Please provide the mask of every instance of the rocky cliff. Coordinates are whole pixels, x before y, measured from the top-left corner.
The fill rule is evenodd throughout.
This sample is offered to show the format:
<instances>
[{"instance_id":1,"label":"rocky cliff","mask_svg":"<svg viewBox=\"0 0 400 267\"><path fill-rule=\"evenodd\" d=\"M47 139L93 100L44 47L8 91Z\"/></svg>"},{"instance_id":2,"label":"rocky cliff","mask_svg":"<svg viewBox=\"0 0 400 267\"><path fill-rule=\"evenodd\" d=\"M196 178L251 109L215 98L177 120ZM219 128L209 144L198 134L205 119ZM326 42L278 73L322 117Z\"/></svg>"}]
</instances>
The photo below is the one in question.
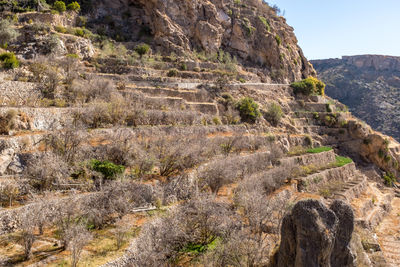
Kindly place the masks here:
<instances>
[{"instance_id":1,"label":"rocky cliff","mask_svg":"<svg viewBox=\"0 0 400 267\"><path fill-rule=\"evenodd\" d=\"M365 121L375 129L400 140L400 126L397 122L396 118L400 115L400 57L372 55L363 55L359 56L347 56L339 59L316 60L311 62L319 74L319 77L327 83L326 92L329 96L337 99L348 106L353 114Z\"/></svg>"},{"instance_id":2,"label":"rocky cliff","mask_svg":"<svg viewBox=\"0 0 400 267\"><path fill-rule=\"evenodd\" d=\"M265 81L275 80L283 82L294 81L314 74L314 70L309 64L297 42L292 27L288 26L284 18L277 15L275 11L261 0L242 1L222 0L213 1L201 0L190 1L132 0L124 0L122 1L99 1L93 8L89 25L98 30L120 39L139 42L146 42L152 45L153 49L163 54L175 53L179 55L196 56L196 52L201 53L212 54L222 50L229 53L247 66L256 67L259 74L263 74Z\"/></svg>"}]
</instances>

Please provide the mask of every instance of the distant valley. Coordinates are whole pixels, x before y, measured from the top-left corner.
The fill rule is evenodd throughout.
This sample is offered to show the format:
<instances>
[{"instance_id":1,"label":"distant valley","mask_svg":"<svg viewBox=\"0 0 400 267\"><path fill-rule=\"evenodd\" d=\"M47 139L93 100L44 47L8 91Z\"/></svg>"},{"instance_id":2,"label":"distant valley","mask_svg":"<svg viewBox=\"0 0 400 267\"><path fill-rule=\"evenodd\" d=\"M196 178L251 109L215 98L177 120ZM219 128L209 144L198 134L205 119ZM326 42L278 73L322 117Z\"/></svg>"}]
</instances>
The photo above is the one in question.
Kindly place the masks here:
<instances>
[{"instance_id":1,"label":"distant valley","mask_svg":"<svg viewBox=\"0 0 400 267\"><path fill-rule=\"evenodd\" d=\"M327 85L326 90L327 95L336 99L347 105L352 113L369 124L375 129L400 140L400 124L397 122L400 114L400 57L373 55L362 55L358 56L345 56L340 59L315 60L311 62L318 73L319 78L323 80Z\"/></svg>"}]
</instances>

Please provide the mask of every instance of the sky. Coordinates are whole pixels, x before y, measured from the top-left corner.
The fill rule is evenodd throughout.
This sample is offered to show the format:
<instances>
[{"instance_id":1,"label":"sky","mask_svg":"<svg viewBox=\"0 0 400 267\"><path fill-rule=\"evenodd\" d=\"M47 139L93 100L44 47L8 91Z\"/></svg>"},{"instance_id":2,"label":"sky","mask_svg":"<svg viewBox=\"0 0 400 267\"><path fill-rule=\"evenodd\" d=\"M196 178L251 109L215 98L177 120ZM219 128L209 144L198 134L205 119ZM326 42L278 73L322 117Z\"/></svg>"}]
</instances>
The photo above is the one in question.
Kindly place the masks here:
<instances>
[{"instance_id":1,"label":"sky","mask_svg":"<svg viewBox=\"0 0 400 267\"><path fill-rule=\"evenodd\" d=\"M294 27L296 36L305 55L309 60L314 59L337 58L346 55L379 54L383 55L400 56L400 0L382 0L378 1L374 0L265 0L271 5L276 4L281 10L285 12L284 16L290 26Z\"/></svg>"}]
</instances>

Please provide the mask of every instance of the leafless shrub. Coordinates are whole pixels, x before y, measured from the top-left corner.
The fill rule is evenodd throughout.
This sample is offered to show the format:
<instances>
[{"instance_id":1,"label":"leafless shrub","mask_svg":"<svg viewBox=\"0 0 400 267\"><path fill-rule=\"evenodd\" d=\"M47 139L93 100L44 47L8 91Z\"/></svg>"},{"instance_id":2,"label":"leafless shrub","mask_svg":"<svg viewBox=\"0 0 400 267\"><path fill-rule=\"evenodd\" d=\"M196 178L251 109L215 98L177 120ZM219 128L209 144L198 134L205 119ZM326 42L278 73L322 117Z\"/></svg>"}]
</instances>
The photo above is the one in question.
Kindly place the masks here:
<instances>
[{"instance_id":1,"label":"leafless shrub","mask_svg":"<svg viewBox=\"0 0 400 267\"><path fill-rule=\"evenodd\" d=\"M31 250L34 242L36 238L34 232L36 225L36 210L34 209L28 208L24 210L25 211L21 214L20 221L20 226L22 230L21 235L21 239L24 249L24 253L25 259L29 259L31 256Z\"/></svg>"},{"instance_id":2,"label":"leafless shrub","mask_svg":"<svg viewBox=\"0 0 400 267\"><path fill-rule=\"evenodd\" d=\"M52 133L45 137L44 142L48 148L52 150L56 154L63 157L68 163L72 163L75 159L77 155L79 149L84 139L84 136L80 129L72 125L70 126L66 126L63 130Z\"/></svg>"},{"instance_id":3,"label":"leafless shrub","mask_svg":"<svg viewBox=\"0 0 400 267\"><path fill-rule=\"evenodd\" d=\"M63 159L56 155L50 152L46 152L36 156L28 161L27 165L24 171L24 175L30 180L30 184L35 188L39 190L44 190L53 188L57 188L64 180L68 175L68 167L66 163Z\"/></svg>"},{"instance_id":4,"label":"leafless shrub","mask_svg":"<svg viewBox=\"0 0 400 267\"><path fill-rule=\"evenodd\" d=\"M92 102L96 100L100 102L110 102L112 95L117 95L119 94L116 90L114 85L112 81L96 77L97 76L89 76L86 80L81 79L77 79L73 80L64 93L69 102L78 103L82 104Z\"/></svg>"},{"instance_id":5,"label":"leafless shrub","mask_svg":"<svg viewBox=\"0 0 400 267\"><path fill-rule=\"evenodd\" d=\"M10 131L14 129L16 125L15 121L17 116L17 111L13 110L9 110L6 114L2 115L0 115L0 134L8 135L10 132Z\"/></svg>"},{"instance_id":6,"label":"leafless shrub","mask_svg":"<svg viewBox=\"0 0 400 267\"><path fill-rule=\"evenodd\" d=\"M130 229L129 225L120 220L121 221L116 222L116 228L112 231L116 239L116 245L118 251L126 241L127 235Z\"/></svg>"},{"instance_id":7,"label":"leafless shrub","mask_svg":"<svg viewBox=\"0 0 400 267\"><path fill-rule=\"evenodd\" d=\"M67 238L68 242L68 248L71 252L71 266L76 267L79 261L82 251L84 247L92 238L92 234L86 229L84 225L80 224L76 224L69 228L66 233Z\"/></svg>"},{"instance_id":8,"label":"leafless shrub","mask_svg":"<svg viewBox=\"0 0 400 267\"><path fill-rule=\"evenodd\" d=\"M79 62L78 58L76 58L72 56L68 56L64 58L59 62L60 67L62 67L64 71L64 79L65 83L67 86L71 86L74 80L78 78Z\"/></svg>"},{"instance_id":9,"label":"leafless shrub","mask_svg":"<svg viewBox=\"0 0 400 267\"><path fill-rule=\"evenodd\" d=\"M197 193L195 181L192 180L188 175L184 174L176 176L177 177L170 178L168 182L164 187L164 200L165 204L170 204L175 202L179 200L188 200L195 196Z\"/></svg>"},{"instance_id":10,"label":"leafless shrub","mask_svg":"<svg viewBox=\"0 0 400 267\"><path fill-rule=\"evenodd\" d=\"M218 161L212 164L211 164L199 173L199 180L200 188L204 190L207 185L212 193L216 194L222 186L231 183L236 179L234 171L227 166L226 162L222 161Z\"/></svg>"},{"instance_id":11,"label":"leafless shrub","mask_svg":"<svg viewBox=\"0 0 400 267\"><path fill-rule=\"evenodd\" d=\"M267 266L268 258L268 247L260 242L252 236L248 229L244 229L233 232L224 242L223 245L217 247L213 250L208 252L201 258L200 262L206 266L234 266L238 267L245 266Z\"/></svg>"},{"instance_id":12,"label":"leafless shrub","mask_svg":"<svg viewBox=\"0 0 400 267\"><path fill-rule=\"evenodd\" d=\"M19 194L19 186L13 181L5 181L0 183L0 201L7 201L9 204L10 209L12 206L12 202Z\"/></svg>"},{"instance_id":13,"label":"leafless shrub","mask_svg":"<svg viewBox=\"0 0 400 267\"><path fill-rule=\"evenodd\" d=\"M158 219L144 227L138 239L135 243L133 250L134 250L132 257L133 263L139 266L162 266L168 261L173 261L178 259L186 247L190 245L207 245L213 242L217 238L223 238L231 233L237 226L234 219L235 215L225 204L215 202L211 199L201 198L197 200L192 200L179 207L168 216L162 219Z\"/></svg>"},{"instance_id":14,"label":"leafless shrub","mask_svg":"<svg viewBox=\"0 0 400 267\"><path fill-rule=\"evenodd\" d=\"M81 204L80 209L81 218L83 218L91 225L95 228L100 228L108 221L112 220L112 216L116 215L120 218L134 208L139 207L147 206L155 202L155 193L152 186L143 184L128 182L114 182L109 184L100 192L93 195L89 198L87 198L85 202Z\"/></svg>"}]
</instances>

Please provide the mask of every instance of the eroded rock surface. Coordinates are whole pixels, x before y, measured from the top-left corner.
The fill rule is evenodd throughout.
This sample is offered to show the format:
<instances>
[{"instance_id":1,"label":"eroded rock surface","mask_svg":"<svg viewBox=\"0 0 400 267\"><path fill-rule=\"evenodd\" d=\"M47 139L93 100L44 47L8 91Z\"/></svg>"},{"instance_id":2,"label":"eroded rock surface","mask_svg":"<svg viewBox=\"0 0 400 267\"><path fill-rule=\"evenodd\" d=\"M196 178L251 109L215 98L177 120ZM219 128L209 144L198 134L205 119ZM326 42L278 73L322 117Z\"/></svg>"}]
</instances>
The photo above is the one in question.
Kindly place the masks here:
<instances>
[{"instance_id":1,"label":"eroded rock surface","mask_svg":"<svg viewBox=\"0 0 400 267\"><path fill-rule=\"evenodd\" d=\"M249 64L257 65L271 77L276 80L291 81L314 74L314 70L304 56L302 51L298 45L292 27L288 26L284 18L277 15L275 11L260 0L246 1L246 4L240 4L227 0L210 1L204 0L187 1L159 0L125 0L121 1L101 1L92 13L92 20L95 28L103 23L105 16L121 29L123 37L140 42L145 42L151 39L151 43L154 49L165 54L173 52L180 55L188 54L196 50L210 53L217 52L221 49L236 57L240 60ZM119 10L125 10L127 19L121 18Z\"/></svg>"},{"instance_id":2,"label":"eroded rock surface","mask_svg":"<svg viewBox=\"0 0 400 267\"><path fill-rule=\"evenodd\" d=\"M354 266L354 257L350 251L349 244L354 226L354 217L353 212L350 206L343 202L338 200L333 203L330 209L320 202L316 200L311 199L298 202L293 208L291 212L284 218L281 230L282 235L280 248L275 257L273 266L305 266L309 267L316 266L331 266L333 267Z\"/></svg>"}]
</instances>

